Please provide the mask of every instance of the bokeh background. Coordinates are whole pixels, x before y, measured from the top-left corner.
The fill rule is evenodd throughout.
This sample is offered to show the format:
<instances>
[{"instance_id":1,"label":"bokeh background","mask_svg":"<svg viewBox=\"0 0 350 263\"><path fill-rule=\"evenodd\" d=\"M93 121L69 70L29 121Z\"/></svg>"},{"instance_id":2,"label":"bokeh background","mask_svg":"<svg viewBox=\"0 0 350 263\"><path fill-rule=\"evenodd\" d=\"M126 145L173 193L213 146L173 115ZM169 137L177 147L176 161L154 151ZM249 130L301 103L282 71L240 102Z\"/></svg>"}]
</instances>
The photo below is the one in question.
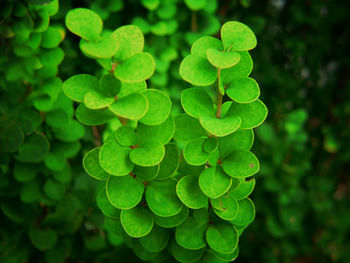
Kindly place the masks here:
<instances>
[{"instance_id":1,"label":"bokeh background","mask_svg":"<svg viewBox=\"0 0 350 263\"><path fill-rule=\"evenodd\" d=\"M221 24L230 20L237 20L250 26L256 34L259 44L251 53L254 63L252 77L258 81L262 93L261 98L270 110L266 123L256 129L253 151L260 160L261 170L256 177L257 183L252 195L257 211L255 222L245 231L240 240L240 255L236 262L303 263L350 262L350 218L349 181L350 159L350 58L350 3L346 0L201 0L194 1L172 0L110 0L80 1L66 0L60 2L60 9L50 20L50 24L64 28L64 17L71 8L80 7L91 8L104 19L105 27L113 30L121 25L136 24L142 29L146 40L146 50L155 56L157 65L156 72L149 82L150 87L165 90L174 100L174 114L180 111L179 99L181 90L188 86L179 78L178 69L181 59L189 53L190 45L199 37L205 35L218 35ZM82 155L93 145L95 139L91 130L83 127L75 128L75 138L67 138L67 134L48 123L42 124L40 130L54 135L47 137L54 149L64 149L70 153L63 157L64 168L60 170L44 161L38 164L18 164L16 149L7 151L9 133L14 139L17 131L7 129L8 120L21 119L21 110L43 111L40 99L44 100L41 93L27 99L28 85L36 86L35 73L29 75L20 68L28 62L5 31L7 25L14 25L24 17L18 13L5 16L5 6L11 2L23 5L39 5L46 1L18 1L0 0L0 73L1 111L0 206L0 262L138 262L130 250L123 246L117 238L106 234L103 224L103 216L96 207L95 196L99 185L84 173L81 166ZM101 68L93 61L83 56L78 49L78 38L66 31L66 35L60 46L65 55L58 68L58 77L63 80L76 73L97 73ZM56 231L57 241L53 248L40 251L40 246L33 239L33 232L38 221Z\"/></svg>"}]
</instances>

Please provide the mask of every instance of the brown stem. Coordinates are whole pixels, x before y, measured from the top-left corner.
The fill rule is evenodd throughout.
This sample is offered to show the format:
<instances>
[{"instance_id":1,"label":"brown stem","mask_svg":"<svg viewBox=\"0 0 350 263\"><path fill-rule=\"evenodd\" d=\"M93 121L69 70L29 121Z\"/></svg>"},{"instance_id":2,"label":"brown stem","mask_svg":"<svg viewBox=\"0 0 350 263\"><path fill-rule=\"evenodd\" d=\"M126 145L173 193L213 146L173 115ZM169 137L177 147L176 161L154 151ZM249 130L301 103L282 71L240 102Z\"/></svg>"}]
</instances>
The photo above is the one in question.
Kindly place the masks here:
<instances>
[{"instance_id":1,"label":"brown stem","mask_svg":"<svg viewBox=\"0 0 350 263\"><path fill-rule=\"evenodd\" d=\"M120 116L118 116L119 120L124 127L127 123L127 119Z\"/></svg>"},{"instance_id":2,"label":"brown stem","mask_svg":"<svg viewBox=\"0 0 350 263\"><path fill-rule=\"evenodd\" d=\"M220 86L220 77L221 69L219 69L218 72L217 89L217 107L216 118L220 119L221 117L222 104L223 100L223 95L221 94L219 86Z\"/></svg>"},{"instance_id":3,"label":"brown stem","mask_svg":"<svg viewBox=\"0 0 350 263\"><path fill-rule=\"evenodd\" d=\"M94 139L94 144L98 147L102 146L101 145L101 135L97 126L93 126L91 127Z\"/></svg>"},{"instance_id":4,"label":"brown stem","mask_svg":"<svg viewBox=\"0 0 350 263\"><path fill-rule=\"evenodd\" d=\"M195 32L198 31L197 19L197 15L196 12L193 11L192 14L191 30Z\"/></svg>"}]
</instances>

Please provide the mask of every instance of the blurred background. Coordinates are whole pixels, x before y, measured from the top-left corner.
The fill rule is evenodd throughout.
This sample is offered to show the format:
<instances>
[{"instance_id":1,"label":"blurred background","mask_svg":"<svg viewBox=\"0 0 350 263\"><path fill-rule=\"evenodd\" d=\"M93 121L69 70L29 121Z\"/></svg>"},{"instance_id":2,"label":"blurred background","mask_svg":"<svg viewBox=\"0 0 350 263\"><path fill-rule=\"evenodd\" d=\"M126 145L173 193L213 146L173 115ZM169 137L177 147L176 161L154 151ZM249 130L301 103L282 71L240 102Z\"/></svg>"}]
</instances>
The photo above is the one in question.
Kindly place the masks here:
<instances>
[{"instance_id":1,"label":"blurred background","mask_svg":"<svg viewBox=\"0 0 350 263\"><path fill-rule=\"evenodd\" d=\"M91 8L103 18L106 27L112 30L122 25L131 24L138 25L145 35L145 49L156 57L156 74L149 80L149 87L165 90L174 100L174 114L182 110L179 103L181 90L188 87L178 76L179 63L189 52L191 44L198 38L205 35L219 36L218 32L223 23L230 20L237 20L250 26L257 36L258 45L251 53L254 63L252 75L260 85L262 100L270 110L266 122L255 130L255 142L252 150L260 160L261 170L256 177L257 182L252 197L256 205L256 219L240 238L240 255L236 262L302 263L350 262L350 218L349 181L350 159L350 61L349 57L350 35L350 3L346 0L185 0L112 0L78 1L66 0L60 2L59 12L51 17L50 24L64 29L64 17L70 8L81 7ZM115 260L125 257L131 262L130 251L124 248L116 237L106 235L103 224L103 216L96 207L94 194L100 186L81 171L81 156L90 148L94 140L91 130L81 127L75 129L75 138L70 138L60 129L47 123L41 129L52 130L49 142L71 152L63 158L63 168L53 167L48 160L32 167L29 160L25 165L14 162L15 150L1 152L0 189L0 242L0 262L123 262ZM35 79L17 68L24 66L23 53L11 47L3 34L1 38L0 73L2 146L6 143L4 134L17 134L2 125L11 117L8 113L19 102L13 99L14 93L25 94L29 83L35 84ZM63 80L76 73L97 73L101 67L80 53L78 38L66 31L64 40L60 46L66 55L58 68L58 77ZM38 220L54 228L59 241L51 249L41 252L40 245L33 241L33 222ZM19 13L5 16L5 5L12 1L1 0L0 4L2 33L4 21L18 21L22 18ZM23 106L26 110L45 111L41 105L44 95L50 97L51 91L34 97L33 102ZM17 1L25 7L44 1ZM31 192L44 186L44 190L33 198ZM3 56L5 51L13 55Z\"/></svg>"}]
</instances>

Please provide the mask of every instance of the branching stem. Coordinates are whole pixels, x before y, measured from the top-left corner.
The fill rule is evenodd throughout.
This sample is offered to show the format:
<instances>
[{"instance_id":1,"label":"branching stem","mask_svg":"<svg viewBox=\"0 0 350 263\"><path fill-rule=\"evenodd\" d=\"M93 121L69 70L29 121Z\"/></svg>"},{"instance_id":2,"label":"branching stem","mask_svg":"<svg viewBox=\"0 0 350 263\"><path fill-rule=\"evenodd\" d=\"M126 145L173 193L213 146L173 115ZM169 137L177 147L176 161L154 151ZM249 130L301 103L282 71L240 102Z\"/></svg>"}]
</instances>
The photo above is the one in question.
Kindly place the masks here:
<instances>
[{"instance_id":1,"label":"branching stem","mask_svg":"<svg viewBox=\"0 0 350 263\"><path fill-rule=\"evenodd\" d=\"M221 69L218 70L217 87L217 105L216 118L220 119L221 118L221 114L222 106L223 96L220 91L220 77Z\"/></svg>"}]
</instances>

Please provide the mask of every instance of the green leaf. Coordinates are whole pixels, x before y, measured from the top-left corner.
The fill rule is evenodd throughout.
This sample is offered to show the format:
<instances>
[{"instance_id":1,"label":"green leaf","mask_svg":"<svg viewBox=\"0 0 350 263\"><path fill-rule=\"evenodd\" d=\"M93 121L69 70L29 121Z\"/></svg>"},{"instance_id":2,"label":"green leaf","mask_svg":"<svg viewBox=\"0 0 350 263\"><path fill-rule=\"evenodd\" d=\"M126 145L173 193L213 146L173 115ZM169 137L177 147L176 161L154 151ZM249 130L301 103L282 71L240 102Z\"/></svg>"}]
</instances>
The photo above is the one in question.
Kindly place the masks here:
<instances>
[{"instance_id":1,"label":"green leaf","mask_svg":"<svg viewBox=\"0 0 350 263\"><path fill-rule=\"evenodd\" d=\"M47 179L45 182L43 189L45 194L51 199L57 201L61 200L64 196L66 189L65 185L53 180L54 179Z\"/></svg>"},{"instance_id":2,"label":"green leaf","mask_svg":"<svg viewBox=\"0 0 350 263\"><path fill-rule=\"evenodd\" d=\"M76 110L75 114L78 121L85 125L95 126L96 125L100 125L105 123L114 118L116 118L115 114L113 113L108 109L92 110L87 108L84 104L80 104Z\"/></svg>"},{"instance_id":3,"label":"green leaf","mask_svg":"<svg viewBox=\"0 0 350 263\"><path fill-rule=\"evenodd\" d=\"M116 34L106 33L107 34L102 34L102 37L100 38L98 42L90 42L83 39L81 39L80 44L80 48L84 54L94 58L110 58L114 56L117 52L119 48L119 44L118 40L115 35Z\"/></svg>"},{"instance_id":4,"label":"green leaf","mask_svg":"<svg viewBox=\"0 0 350 263\"><path fill-rule=\"evenodd\" d=\"M219 166L215 166L217 167L211 167L206 169L200 174L199 181L199 185L201 190L209 197L214 199L219 197L226 193L229 189L232 183L232 179L224 173L221 167Z\"/></svg>"},{"instance_id":5,"label":"green leaf","mask_svg":"<svg viewBox=\"0 0 350 263\"><path fill-rule=\"evenodd\" d=\"M94 90L98 90L99 86L98 80L94 76L86 74L80 74L69 78L63 84L63 90L66 96L75 101L79 102L83 102L85 94L88 92Z\"/></svg>"},{"instance_id":6,"label":"green leaf","mask_svg":"<svg viewBox=\"0 0 350 263\"><path fill-rule=\"evenodd\" d=\"M116 218L119 220L121 211L112 205L109 200L106 192L106 188L104 186L99 192L96 199L97 205L104 215L105 215L112 218Z\"/></svg>"},{"instance_id":7,"label":"green leaf","mask_svg":"<svg viewBox=\"0 0 350 263\"><path fill-rule=\"evenodd\" d=\"M244 179L240 179L240 184L232 191L232 195L238 200L241 200L249 196L252 192L255 186L255 179L252 179L247 181Z\"/></svg>"},{"instance_id":8,"label":"green leaf","mask_svg":"<svg viewBox=\"0 0 350 263\"><path fill-rule=\"evenodd\" d=\"M96 147L88 152L89 153L86 153L83 159L83 165L86 172L92 177L98 180L107 180L107 179L109 175L108 173L104 171L100 165L99 160L100 147Z\"/></svg>"},{"instance_id":9,"label":"green leaf","mask_svg":"<svg viewBox=\"0 0 350 263\"><path fill-rule=\"evenodd\" d=\"M137 135L133 128L129 126L120 126L116 131L114 135L114 136L117 141L121 146L125 146L127 147L136 145L137 141Z\"/></svg>"},{"instance_id":10,"label":"green leaf","mask_svg":"<svg viewBox=\"0 0 350 263\"><path fill-rule=\"evenodd\" d=\"M123 26L118 28L111 34L113 34L120 44L119 50L115 56L115 58L118 62L123 61L143 51L144 45L144 39L143 35L141 31L137 26L131 25L126 25L128 26Z\"/></svg>"},{"instance_id":11,"label":"green leaf","mask_svg":"<svg viewBox=\"0 0 350 263\"><path fill-rule=\"evenodd\" d=\"M82 8L77 8L71 10L67 13L65 22L68 29L73 33L88 41L96 42L99 38L103 27L103 23L101 19L97 14L92 11L88 9Z\"/></svg>"},{"instance_id":12,"label":"green leaf","mask_svg":"<svg viewBox=\"0 0 350 263\"><path fill-rule=\"evenodd\" d=\"M194 140L187 143L184 148L183 153L184 158L188 164L198 166L202 165L206 163L209 157L209 153L206 152L203 148L203 143L204 143L206 139L204 138L199 138Z\"/></svg>"},{"instance_id":13,"label":"green leaf","mask_svg":"<svg viewBox=\"0 0 350 263\"><path fill-rule=\"evenodd\" d=\"M230 191L222 196L216 199L211 199L210 201L211 203L214 208L214 212L221 218L225 220L232 220L237 216L239 208L238 203L238 202L234 196Z\"/></svg>"},{"instance_id":14,"label":"green leaf","mask_svg":"<svg viewBox=\"0 0 350 263\"><path fill-rule=\"evenodd\" d=\"M184 177L179 180L176 186L176 191L179 198L186 206L192 209L198 209L203 207L207 205L208 203L208 197L205 195L203 193L199 187L198 182L198 177L190 175Z\"/></svg>"},{"instance_id":15,"label":"green leaf","mask_svg":"<svg viewBox=\"0 0 350 263\"><path fill-rule=\"evenodd\" d=\"M159 164L163 158L165 153L165 150L163 145L157 142L147 142L149 143L144 143L133 149L130 153L130 160L135 164L141 166L153 166Z\"/></svg>"},{"instance_id":16,"label":"green leaf","mask_svg":"<svg viewBox=\"0 0 350 263\"><path fill-rule=\"evenodd\" d=\"M188 88L190 89L185 89L181 94L181 102L182 106L186 113L195 118L198 118L206 116L210 116L214 114L214 109L212 100L207 92L204 91L198 88Z\"/></svg>"},{"instance_id":17,"label":"green leaf","mask_svg":"<svg viewBox=\"0 0 350 263\"><path fill-rule=\"evenodd\" d=\"M139 136L138 137L139 143L146 142L158 142L164 145L165 144L169 143L173 136L175 131L175 125L173 117L169 114L168 118L163 122L160 125L156 125L150 126L142 124L143 123L138 124L138 132Z\"/></svg>"},{"instance_id":18,"label":"green leaf","mask_svg":"<svg viewBox=\"0 0 350 263\"><path fill-rule=\"evenodd\" d=\"M194 11L197 11L201 9L204 9L207 3L207 1L205 0L186 0L184 1L185 3L189 8L190 9Z\"/></svg>"},{"instance_id":19,"label":"green leaf","mask_svg":"<svg viewBox=\"0 0 350 263\"><path fill-rule=\"evenodd\" d=\"M131 247L137 257L144 261L148 261L155 258L157 255L157 253L153 253L146 250L141 244L139 240L140 239L132 239L128 245L129 246ZM123 239L125 240L125 236Z\"/></svg>"},{"instance_id":20,"label":"green leaf","mask_svg":"<svg viewBox=\"0 0 350 263\"><path fill-rule=\"evenodd\" d=\"M254 221L255 215L255 208L253 202L248 198L244 198L246 199L240 200L238 201L239 209L238 213L235 219L231 221L230 222L236 225L241 226L245 226L249 224Z\"/></svg>"},{"instance_id":21,"label":"green leaf","mask_svg":"<svg viewBox=\"0 0 350 263\"><path fill-rule=\"evenodd\" d=\"M165 146L165 154L160 164L160 168L159 173L156 179L158 180L162 180L167 179L173 176L175 173L178 167L180 160L179 152L177 147L175 143L170 143L166 145Z\"/></svg>"},{"instance_id":22,"label":"green leaf","mask_svg":"<svg viewBox=\"0 0 350 263\"><path fill-rule=\"evenodd\" d=\"M127 95L122 96L120 96L124 94L119 94L118 93L121 91L122 85L123 85L118 79L117 80L113 74L104 74L100 79L100 88L99 90L107 96L114 97L117 95L117 93L119 98L124 97ZM133 93L135 92L130 92Z\"/></svg>"},{"instance_id":23,"label":"green leaf","mask_svg":"<svg viewBox=\"0 0 350 263\"><path fill-rule=\"evenodd\" d=\"M119 209L130 209L134 207L141 201L144 191L144 187L143 183L137 180L129 175L124 176L117 176L119 177L111 176L109 177L106 184L106 191L108 198L113 206Z\"/></svg>"},{"instance_id":24,"label":"green leaf","mask_svg":"<svg viewBox=\"0 0 350 263\"><path fill-rule=\"evenodd\" d=\"M168 243L169 235L169 231L166 229L159 227L156 225L154 225L150 233L147 235L139 239L142 246L148 251L152 253L157 253L161 251L165 248Z\"/></svg>"},{"instance_id":25,"label":"green leaf","mask_svg":"<svg viewBox=\"0 0 350 263\"><path fill-rule=\"evenodd\" d=\"M209 246L214 250L220 253L226 254L234 252L237 246L239 237L238 238L238 233L235 227L229 224L221 223L210 225L206 233L206 239L208 243Z\"/></svg>"},{"instance_id":26,"label":"green leaf","mask_svg":"<svg viewBox=\"0 0 350 263\"><path fill-rule=\"evenodd\" d=\"M127 96L120 99L117 99L114 103L109 106L109 110L113 112L115 114L122 117L133 120L137 120L141 118L146 114L148 107L148 102L146 98L143 94L135 93L136 94L131 94Z\"/></svg>"},{"instance_id":27,"label":"green leaf","mask_svg":"<svg viewBox=\"0 0 350 263\"><path fill-rule=\"evenodd\" d=\"M250 50L256 47L257 43L256 37L253 32L249 27L242 23L234 21L231 21L224 24L221 29L221 37L225 50L234 51L241 51Z\"/></svg>"},{"instance_id":28,"label":"green leaf","mask_svg":"<svg viewBox=\"0 0 350 263\"><path fill-rule=\"evenodd\" d=\"M110 174L117 176L121 176L129 174L134 168L134 164L130 161L129 154L132 148L126 147L121 147L114 139L108 141L104 144L100 150L99 160L101 166L104 170Z\"/></svg>"},{"instance_id":29,"label":"green leaf","mask_svg":"<svg viewBox=\"0 0 350 263\"><path fill-rule=\"evenodd\" d=\"M147 87L146 81L137 82L133 83L121 82L113 76L114 78L121 83L121 88L119 94L118 92L118 97L121 98L125 97L130 94L137 93L141 93L145 91L146 91Z\"/></svg>"},{"instance_id":30,"label":"green leaf","mask_svg":"<svg viewBox=\"0 0 350 263\"><path fill-rule=\"evenodd\" d=\"M136 177L149 182L155 179L157 176L159 172L159 165L154 165L156 166L145 167L139 166L135 166L135 167L133 172Z\"/></svg>"},{"instance_id":31,"label":"green leaf","mask_svg":"<svg viewBox=\"0 0 350 263\"><path fill-rule=\"evenodd\" d=\"M34 132L29 136L25 139L24 143L20 145L16 159L22 162L29 163L37 163L43 161L45 157L48 153L50 148L50 145L48 140L44 134L39 134L41 133Z\"/></svg>"},{"instance_id":32,"label":"green leaf","mask_svg":"<svg viewBox=\"0 0 350 263\"><path fill-rule=\"evenodd\" d=\"M61 28L53 26L49 26L47 30L44 33L43 31L42 37L41 44L40 42L41 47L50 49L58 46L64 38L64 32Z\"/></svg>"},{"instance_id":33,"label":"green leaf","mask_svg":"<svg viewBox=\"0 0 350 263\"><path fill-rule=\"evenodd\" d=\"M126 210L122 210L120 219L123 227L126 233L130 236L135 238L139 238L145 236L150 233L153 227L153 221L152 214L144 208L140 206L138 206L131 209Z\"/></svg>"},{"instance_id":34,"label":"green leaf","mask_svg":"<svg viewBox=\"0 0 350 263\"><path fill-rule=\"evenodd\" d=\"M227 89L226 90L227 95L233 100L239 103L250 103L256 100L257 100L260 95L260 91L259 87L257 83L254 79L247 77L241 77L235 79L231 82L229 84Z\"/></svg>"},{"instance_id":35,"label":"green leaf","mask_svg":"<svg viewBox=\"0 0 350 263\"><path fill-rule=\"evenodd\" d=\"M109 234L112 233L116 235L125 235L125 232L122 225L120 221L120 215L121 211L119 209L119 215L117 218L105 217L104 224L104 225L106 229L109 233Z\"/></svg>"},{"instance_id":36,"label":"green leaf","mask_svg":"<svg viewBox=\"0 0 350 263\"><path fill-rule=\"evenodd\" d=\"M188 115L183 113L183 114L178 115L174 118L175 120L175 128L174 139L180 141L190 141L198 138L203 136L207 136L207 133L200 124L198 120L198 119L192 117Z\"/></svg>"},{"instance_id":37,"label":"green leaf","mask_svg":"<svg viewBox=\"0 0 350 263\"><path fill-rule=\"evenodd\" d=\"M134 55L121 63L116 68L114 72L115 76L122 81L132 83L143 81L149 79L153 75L155 68L155 63L154 59L151 54L144 52Z\"/></svg>"},{"instance_id":38,"label":"green leaf","mask_svg":"<svg viewBox=\"0 0 350 263\"><path fill-rule=\"evenodd\" d=\"M83 100L86 107L93 110L106 108L107 107L112 104L115 100L115 98L108 96L100 91L101 90L91 90L86 93Z\"/></svg>"},{"instance_id":39,"label":"green leaf","mask_svg":"<svg viewBox=\"0 0 350 263\"><path fill-rule=\"evenodd\" d=\"M254 102L245 104L241 104L233 102L227 114L230 112L237 115L241 118L242 122L241 123L241 128L243 129L247 129L254 128L260 125L266 119L267 115L268 112L266 107L263 102L262 103L259 99L255 101Z\"/></svg>"},{"instance_id":40,"label":"green leaf","mask_svg":"<svg viewBox=\"0 0 350 263\"><path fill-rule=\"evenodd\" d=\"M197 262L201 257L203 253L204 249L194 250L186 249L177 244L175 240L173 240L171 248L171 251L173 255L178 262L188 263L189 262Z\"/></svg>"},{"instance_id":41,"label":"green leaf","mask_svg":"<svg viewBox=\"0 0 350 263\"><path fill-rule=\"evenodd\" d=\"M176 227L175 238L177 243L184 248L194 250L200 249L206 246L205 235L205 233L207 229L207 223L203 223L197 222L194 218L190 217L188 217L182 224Z\"/></svg>"},{"instance_id":42,"label":"green leaf","mask_svg":"<svg viewBox=\"0 0 350 263\"><path fill-rule=\"evenodd\" d=\"M213 250L212 251L215 256L219 259L224 260L225 262L229 261L231 262L233 261L238 257L239 253L239 247L237 246L234 252L227 254L219 253Z\"/></svg>"},{"instance_id":43,"label":"green leaf","mask_svg":"<svg viewBox=\"0 0 350 263\"><path fill-rule=\"evenodd\" d=\"M163 92L159 90L151 89L149 89L142 93L146 96L146 97L149 103L149 107L147 112L144 117L140 120L140 122L146 125L159 125L165 121L168 117L170 113L172 105L172 103L169 97Z\"/></svg>"},{"instance_id":44,"label":"green leaf","mask_svg":"<svg viewBox=\"0 0 350 263\"><path fill-rule=\"evenodd\" d=\"M162 217L155 215L154 218L155 223L160 226L166 228L171 228L175 227L179 225L183 222L185 221L189 214L189 209L185 206L183 206L180 212L177 214L173 216L167 217Z\"/></svg>"},{"instance_id":45,"label":"green leaf","mask_svg":"<svg viewBox=\"0 0 350 263\"><path fill-rule=\"evenodd\" d=\"M234 66L239 62L240 58L240 56L238 52L226 52L211 48L210 47L207 51L207 58L208 60L214 67L222 69L229 68Z\"/></svg>"},{"instance_id":46,"label":"green leaf","mask_svg":"<svg viewBox=\"0 0 350 263\"><path fill-rule=\"evenodd\" d=\"M253 144L254 138L254 134L252 129L247 129L243 130L239 130L227 136L221 137L218 138L220 155L220 159L223 159L232 154L236 151L246 150L250 150Z\"/></svg>"},{"instance_id":47,"label":"green leaf","mask_svg":"<svg viewBox=\"0 0 350 263\"><path fill-rule=\"evenodd\" d=\"M223 51L223 45L221 41L216 38L209 36L203 36L195 41L192 45L191 50L191 54L194 55L202 57L206 59L207 59L207 50L211 48L212 49Z\"/></svg>"},{"instance_id":48,"label":"green leaf","mask_svg":"<svg viewBox=\"0 0 350 263\"><path fill-rule=\"evenodd\" d=\"M183 207L182 203L178 198L176 192L176 181L171 179L161 181L153 181L147 186L145 194L147 203L150 209L155 215L163 217L168 217L173 216L179 213Z\"/></svg>"},{"instance_id":49,"label":"green leaf","mask_svg":"<svg viewBox=\"0 0 350 263\"><path fill-rule=\"evenodd\" d=\"M210 137L206 139L203 145L203 149L208 153L211 153L217 150L218 146L218 139L215 137Z\"/></svg>"},{"instance_id":50,"label":"green leaf","mask_svg":"<svg viewBox=\"0 0 350 263\"><path fill-rule=\"evenodd\" d=\"M180 65L179 72L180 75L183 79L191 84L198 86L209 86L215 82L217 77L217 70L204 58L199 56L193 55L189 55L183 59Z\"/></svg>"},{"instance_id":51,"label":"green leaf","mask_svg":"<svg viewBox=\"0 0 350 263\"><path fill-rule=\"evenodd\" d=\"M32 243L38 250L42 251L53 248L55 246L57 239L57 233L53 230L49 228L44 229L40 229L36 227L31 227L28 232L29 238Z\"/></svg>"},{"instance_id":52,"label":"green leaf","mask_svg":"<svg viewBox=\"0 0 350 263\"><path fill-rule=\"evenodd\" d=\"M237 78L242 77L248 77L250 74L253 68L253 62L251 57L248 51L241 51L243 52L238 52L240 55L240 61L233 67L227 69L223 69L221 72L221 77L225 85L229 84Z\"/></svg>"},{"instance_id":53,"label":"green leaf","mask_svg":"<svg viewBox=\"0 0 350 263\"><path fill-rule=\"evenodd\" d=\"M233 115L226 115L226 116L222 118L218 118L215 116L204 116L200 118L200 124L210 133L215 135L219 137L222 137L230 134L237 130L240 126L241 124L241 120L239 116Z\"/></svg>"},{"instance_id":54,"label":"green leaf","mask_svg":"<svg viewBox=\"0 0 350 263\"><path fill-rule=\"evenodd\" d=\"M259 162L257 158L252 152L248 151L237 151L225 159L223 161L223 170L229 175L236 178L243 178L251 176L255 174L259 171Z\"/></svg>"}]
</instances>

